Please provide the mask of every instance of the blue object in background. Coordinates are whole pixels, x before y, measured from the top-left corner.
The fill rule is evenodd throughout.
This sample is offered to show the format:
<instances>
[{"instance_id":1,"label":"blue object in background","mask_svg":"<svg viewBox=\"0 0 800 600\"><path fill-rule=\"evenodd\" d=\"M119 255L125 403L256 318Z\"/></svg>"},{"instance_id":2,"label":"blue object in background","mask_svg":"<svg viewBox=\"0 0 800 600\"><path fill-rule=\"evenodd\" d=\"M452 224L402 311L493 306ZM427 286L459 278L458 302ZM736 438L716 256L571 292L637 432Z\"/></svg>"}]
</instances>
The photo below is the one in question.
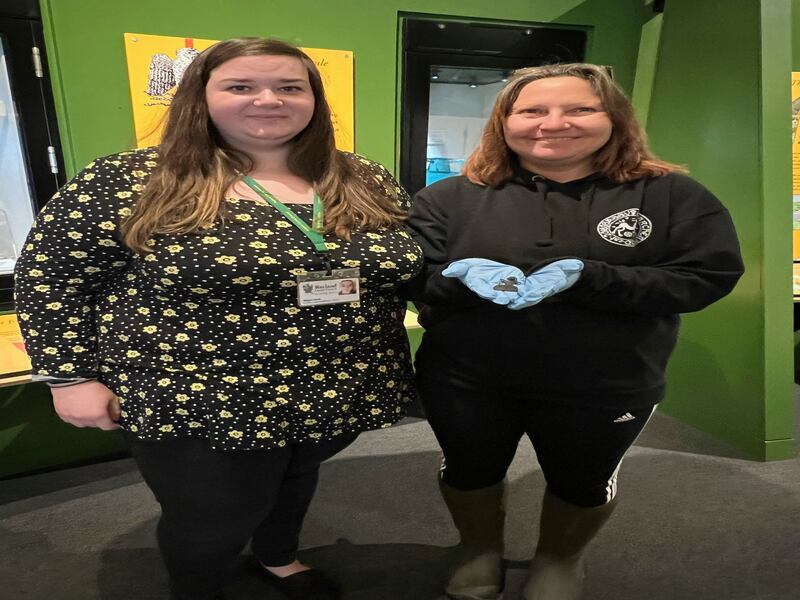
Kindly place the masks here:
<instances>
[{"instance_id":1,"label":"blue object in background","mask_svg":"<svg viewBox=\"0 0 800 600\"><path fill-rule=\"evenodd\" d=\"M439 180L456 175L460 174L465 161L464 159L436 158L428 158L426 170L426 185L429 185Z\"/></svg>"}]
</instances>

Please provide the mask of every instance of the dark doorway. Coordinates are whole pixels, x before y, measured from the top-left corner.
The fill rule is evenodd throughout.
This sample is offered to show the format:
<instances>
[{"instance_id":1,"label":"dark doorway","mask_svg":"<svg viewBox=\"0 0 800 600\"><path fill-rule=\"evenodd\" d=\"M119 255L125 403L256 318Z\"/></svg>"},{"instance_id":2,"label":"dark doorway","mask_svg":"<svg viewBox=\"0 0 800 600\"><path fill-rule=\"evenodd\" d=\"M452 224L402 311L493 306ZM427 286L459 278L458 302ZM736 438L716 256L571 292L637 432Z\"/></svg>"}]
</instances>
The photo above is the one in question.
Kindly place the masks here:
<instances>
[{"instance_id":1,"label":"dark doorway","mask_svg":"<svg viewBox=\"0 0 800 600\"><path fill-rule=\"evenodd\" d=\"M459 173L465 159L476 146L495 96L513 70L524 67L563 62L580 62L584 59L587 37L587 29L537 24L504 24L451 21L438 19L407 17L402 21L403 43L403 75L400 180L404 187L412 194L433 181Z\"/></svg>"}]
</instances>

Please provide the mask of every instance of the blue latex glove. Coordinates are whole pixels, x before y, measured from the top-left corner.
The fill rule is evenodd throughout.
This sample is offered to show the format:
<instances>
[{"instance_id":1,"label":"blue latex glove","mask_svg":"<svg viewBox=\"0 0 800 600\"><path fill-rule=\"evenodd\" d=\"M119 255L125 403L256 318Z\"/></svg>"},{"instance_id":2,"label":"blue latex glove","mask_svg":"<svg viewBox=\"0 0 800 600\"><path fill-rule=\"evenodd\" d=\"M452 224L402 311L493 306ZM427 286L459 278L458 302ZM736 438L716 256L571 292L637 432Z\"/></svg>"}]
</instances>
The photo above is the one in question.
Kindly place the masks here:
<instances>
[{"instance_id":1,"label":"blue latex glove","mask_svg":"<svg viewBox=\"0 0 800 600\"><path fill-rule=\"evenodd\" d=\"M576 283L584 266L583 262L577 259L563 259L549 264L527 276L519 287L518 297L512 300L507 306L513 310L518 310L532 306L539 303L544 299L567 289Z\"/></svg>"},{"instance_id":2,"label":"blue latex glove","mask_svg":"<svg viewBox=\"0 0 800 600\"><path fill-rule=\"evenodd\" d=\"M518 297L518 291L507 291L495 290L494 287L510 277L514 277L520 284L524 279L524 273L516 267L481 258L470 258L453 261L441 274L446 277L457 278L480 297L501 305L507 305Z\"/></svg>"}]
</instances>

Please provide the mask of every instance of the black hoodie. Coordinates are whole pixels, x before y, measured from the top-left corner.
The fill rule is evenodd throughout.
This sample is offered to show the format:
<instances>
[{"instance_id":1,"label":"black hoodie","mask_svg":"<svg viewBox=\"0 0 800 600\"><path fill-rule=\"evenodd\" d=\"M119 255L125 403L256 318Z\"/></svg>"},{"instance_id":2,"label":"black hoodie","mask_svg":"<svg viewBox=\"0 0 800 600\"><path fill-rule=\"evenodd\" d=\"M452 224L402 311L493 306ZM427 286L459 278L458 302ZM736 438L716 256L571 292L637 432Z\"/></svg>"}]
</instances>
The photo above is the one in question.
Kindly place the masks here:
<instances>
[{"instance_id":1,"label":"black hoodie","mask_svg":"<svg viewBox=\"0 0 800 600\"><path fill-rule=\"evenodd\" d=\"M535 398L600 404L607 407L640 408L663 399L665 367L676 342L681 313L701 310L730 292L744 271L738 241L728 211L713 194L688 176L675 174L618 184L598 174L568 183L557 183L518 168L512 180L497 188L476 185L463 176L442 180L418 192L407 223L425 253L426 265L421 275L409 287L409 295L422 304L421 323L426 329L416 362L419 375L463 386L521 392ZM576 285L532 307L517 312L478 297L458 280L440 276L450 262L464 258L484 258L513 265L528 273L560 258L579 258L585 266Z\"/></svg>"}]
</instances>

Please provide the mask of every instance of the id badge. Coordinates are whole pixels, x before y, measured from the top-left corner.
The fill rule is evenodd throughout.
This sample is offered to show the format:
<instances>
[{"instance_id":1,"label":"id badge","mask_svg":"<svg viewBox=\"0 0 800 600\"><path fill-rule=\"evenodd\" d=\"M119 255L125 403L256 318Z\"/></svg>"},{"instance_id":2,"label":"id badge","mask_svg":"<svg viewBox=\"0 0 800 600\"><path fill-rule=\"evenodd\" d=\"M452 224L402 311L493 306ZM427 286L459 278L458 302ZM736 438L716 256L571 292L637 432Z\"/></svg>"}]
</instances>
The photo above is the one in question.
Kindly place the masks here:
<instances>
[{"instance_id":1,"label":"id badge","mask_svg":"<svg viewBox=\"0 0 800 600\"><path fill-rule=\"evenodd\" d=\"M332 269L329 275L326 271L316 271L297 276L298 306L302 307L353 302L360 299L359 280L359 268L344 268L342 269Z\"/></svg>"}]
</instances>

